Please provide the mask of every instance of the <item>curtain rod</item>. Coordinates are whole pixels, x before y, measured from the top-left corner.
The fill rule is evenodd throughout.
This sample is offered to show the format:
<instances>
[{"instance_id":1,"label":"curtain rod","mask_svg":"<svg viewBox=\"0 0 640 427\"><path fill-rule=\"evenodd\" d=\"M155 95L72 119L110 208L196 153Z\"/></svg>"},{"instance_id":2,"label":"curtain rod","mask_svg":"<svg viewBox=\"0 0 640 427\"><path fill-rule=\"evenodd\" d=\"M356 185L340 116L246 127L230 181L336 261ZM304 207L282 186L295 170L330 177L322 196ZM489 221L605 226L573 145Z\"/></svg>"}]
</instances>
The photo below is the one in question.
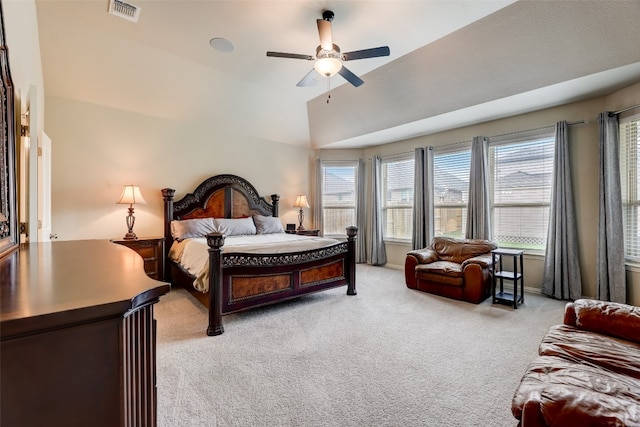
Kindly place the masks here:
<instances>
[{"instance_id":1,"label":"curtain rod","mask_svg":"<svg viewBox=\"0 0 640 427\"><path fill-rule=\"evenodd\" d=\"M556 124L532 129L518 131L514 132L486 137L490 139L521 134L531 132L539 131L547 129L554 129ZM466 140L447 144L435 146L429 146L434 149L450 147L458 145L469 144L473 141L471 140ZM416 149L400 153L396 153L383 156L381 158L404 155L414 153ZM590 120L578 120L580 121L568 122L568 125L588 124ZM628 108L623 111L637 107L640 107L640 104Z\"/></svg>"},{"instance_id":2,"label":"curtain rod","mask_svg":"<svg viewBox=\"0 0 640 427\"><path fill-rule=\"evenodd\" d=\"M640 104L636 104L622 109L614 112L610 113L610 115L617 115L624 112L640 107Z\"/></svg>"},{"instance_id":3,"label":"curtain rod","mask_svg":"<svg viewBox=\"0 0 640 427\"><path fill-rule=\"evenodd\" d=\"M514 132L497 135L488 137L489 139L494 138L499 138L507 136L522 134L532 132L540 131L548 129L554 129L556 125L550 125L542 127L527 130L523 130ZM569 122L566 124L570 125L587 124L590 122L587 120L579 120L581 121Z\"/></svg>"},{"instance_id":4,"label":"curtain rod","mask_svg":"<svg viewBox=\"0 0 640 427\"><path fill-rule=\"evenodd\" d=\"M472 140L466 140L464 141L460 141L437 146L415 147L418 148L430 148L435 149L443 147L450 147L458 145L469 144L471 144ZM400 156L415 153L415 149L412 150L399 153L395 153L382 156L379 157L383 158L386 158L394 156Z\"/></svg>"}]
</instances>

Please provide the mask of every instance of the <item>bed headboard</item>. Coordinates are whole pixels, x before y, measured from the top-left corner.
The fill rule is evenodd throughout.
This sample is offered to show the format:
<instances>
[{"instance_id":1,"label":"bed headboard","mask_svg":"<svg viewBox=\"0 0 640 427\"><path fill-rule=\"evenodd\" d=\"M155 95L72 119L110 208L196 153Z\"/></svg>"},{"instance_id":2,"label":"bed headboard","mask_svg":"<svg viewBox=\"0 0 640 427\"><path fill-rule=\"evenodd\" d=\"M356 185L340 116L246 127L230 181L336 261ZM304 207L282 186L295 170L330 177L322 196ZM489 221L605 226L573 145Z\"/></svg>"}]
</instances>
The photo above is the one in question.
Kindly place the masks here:
<instances>
[{"instance_id":1,"label":"bed headboard","mask_svg":"<svg viewBox=\"0 0 640 427\"><path fill-rule=\"evenodd\" d=\"M249 217L255 214L277 217L279 196L275 194L271 195L271 203L267 202L263 197L259 196L255 188L246 179L230 174L224 174L211 177L199 184L195 190L177 201L172 200L176 190L169 188L162 189L164 204L164 224L165 248L170 247L172 241L171 230L171 220L177 220L212 217L217 218L238 218Z\"/></svg>"}]
</instances>

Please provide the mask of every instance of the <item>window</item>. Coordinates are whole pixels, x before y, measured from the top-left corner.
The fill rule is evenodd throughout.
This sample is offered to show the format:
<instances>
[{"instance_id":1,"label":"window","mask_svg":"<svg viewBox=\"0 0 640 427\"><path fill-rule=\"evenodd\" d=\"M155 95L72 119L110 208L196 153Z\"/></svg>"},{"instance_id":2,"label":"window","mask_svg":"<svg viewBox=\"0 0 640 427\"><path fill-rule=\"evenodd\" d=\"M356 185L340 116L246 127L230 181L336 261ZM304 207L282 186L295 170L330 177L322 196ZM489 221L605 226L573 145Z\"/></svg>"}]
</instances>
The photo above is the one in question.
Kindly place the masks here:
<instances>
[{"instance_id":1,"label":"window","mask_svg":"<svg viewBox=\"0 0 640 427\"><path fill-rule=\"evenodd\" d=\"M639 193L640 185L640 157L639 153L640 145L640 115L637 115L621 120L619 127L620 149L621 189L622 197L625 258L636 261L640 261L640 197Z\"/></svg>"},{"instance_id":2,"label":"window","mask_svg":"<svg viewBox=\"0 0 640 427\"><path fill-rule=\"evenodd\" d=\"M323 235L328 236L332 235L339 236L344 236L346 227L357 224L357 189L358 161L353 162L321 162L321 183L322 195Z\"/></svg>"},{"instance_id":3,"label":"window","mask_svg":"<svg viewBox=\"0 0 640 427\"><path fill-rule=\"evenodd\" d=\"M553 132L540 133L538 132L507 140L491 141L489 151L490 187L493 227L493 239L502 247L518 248L527 250L542 251L546 250L546 241L548 229L550 200L552 188L555 143Z\"/></svg>"},{"instance_id":4,"label":"window","mask_svg":"<svg viewBox=\"0 0 640 427\"><path fill-rule=\"evenodd\" d=\"M465 238L470 168L470 147L464 147L453 151L449 150L445 152L434 152L433 160L434 180L434 193L433 197L434 213L434 235L458 238Z\"/></svg>"},{"instance_id":5,"label":"window","mask_svg":"<svg viewBox=\"0 0 640 427\"><path fill-rule=\"evenodd\" d=\"M410 153L409 155L397 156L391 158L383 159L381 163L382 193L383 198L382 203L384 229L383 234L385 240L399 240L410 241L412 237L413 215L414 183L414 156Z\"/></svg>"}]
</instances>

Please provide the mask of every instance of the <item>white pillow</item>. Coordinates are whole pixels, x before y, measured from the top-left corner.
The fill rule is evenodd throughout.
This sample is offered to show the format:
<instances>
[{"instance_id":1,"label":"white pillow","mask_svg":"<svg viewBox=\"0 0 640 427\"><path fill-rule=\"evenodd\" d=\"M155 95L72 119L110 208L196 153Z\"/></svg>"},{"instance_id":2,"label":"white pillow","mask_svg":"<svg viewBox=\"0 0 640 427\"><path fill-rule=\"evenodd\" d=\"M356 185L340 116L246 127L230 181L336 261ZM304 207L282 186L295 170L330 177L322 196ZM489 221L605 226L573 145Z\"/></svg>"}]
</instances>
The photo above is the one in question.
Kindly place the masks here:
<instances>
[{"instance_id":1,"label":"white pillow","mask_svg":"<svg viewBox=\"0 0 640 427\"><path fill-rule=\"evenodd\" d=\"M178 241L181 241L187 238L203 237L212 232L218 231L213 218L197 218L199 219L173 220L171 223L171 232L174 239Z\"/></svg>"},{"instance_id":2,"label":"white pillow","mask_svg":"<svg viewBox=\"0 0 640 427\"><path fill-rule=\"evenodd\" d=\"M221 218L216 218L215 221L217 229L225 235L227 236L244 235L256 235L256 228L252 218L250 217L245 218L235 218L231 219Z\"/></svg>"},{"instance_id":3,"label":"white pillow","mask_svg":"<svg viewBox=\"0 0 640 427\"><path fill-rule=\"evenodd\" d=\"M256 228L258 234L264 234L285 233L281 222L279 218L275 217L264 216L258 215L254 215L253 218Z\"/></svg>"}]
</instances>

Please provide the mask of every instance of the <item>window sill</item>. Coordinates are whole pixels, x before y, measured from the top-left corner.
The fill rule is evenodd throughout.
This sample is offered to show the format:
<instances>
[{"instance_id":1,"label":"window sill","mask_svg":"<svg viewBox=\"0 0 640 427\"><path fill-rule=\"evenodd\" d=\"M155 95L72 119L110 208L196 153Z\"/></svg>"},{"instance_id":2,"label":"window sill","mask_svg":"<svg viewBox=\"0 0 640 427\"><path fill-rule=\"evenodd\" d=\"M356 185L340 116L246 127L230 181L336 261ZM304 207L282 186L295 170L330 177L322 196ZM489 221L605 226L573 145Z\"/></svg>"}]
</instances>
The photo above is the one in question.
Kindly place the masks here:
<instances>
[{"instance_id":1,"label":"window sill","mask_svg":"<svg viewBox=\"0 0 640 427\"><path fill-rule=\"evenodd\" d=\"M410 240L398 239L383 239L383 240L385 244L388 243L398 245L404 245L411 246L411 244L412 244Z\"/></svg>"},{"instance_id":2,"label":"window sill","mask_svg":"<svg viewBox=\"0 0 640 427\"><path fill-rule=\"evenodd\" d=\"M640 273L640 261L634 261L626 260L625 263L625 269L626 271L630 271L636 273Z\"/></svg>"}]
</instances>

